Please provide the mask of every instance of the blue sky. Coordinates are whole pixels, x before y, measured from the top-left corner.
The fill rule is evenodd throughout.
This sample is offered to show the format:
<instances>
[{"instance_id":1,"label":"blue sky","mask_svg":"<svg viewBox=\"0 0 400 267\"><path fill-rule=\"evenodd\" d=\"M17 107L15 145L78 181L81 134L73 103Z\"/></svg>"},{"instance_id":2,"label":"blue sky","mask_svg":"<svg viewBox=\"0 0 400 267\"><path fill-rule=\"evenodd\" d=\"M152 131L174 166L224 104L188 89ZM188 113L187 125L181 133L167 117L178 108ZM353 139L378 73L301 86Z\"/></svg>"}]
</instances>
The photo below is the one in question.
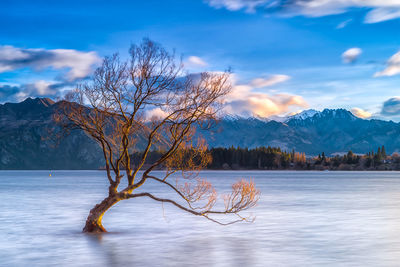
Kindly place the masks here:
<instances>
[{"instance_id":1,"label":"blue sky","mask_svg":"<svg viewBox=\"0 0 400 267\"><path fill-rule=\"evenodd\" d=\"M182 54L188 68L191 72L224 70L229 67L233 69L235 86L234 91L228 100L227 111L238 114L250 114L262 116L280 116L305 109L344 108L352 110L357 116L400 120L400 54L396 55L400 50L400 0L295 0L291 1L253 0L105 1L15 1L2 0L0 6L0 102L17 101L29 96L57 97L90 74L102 57L117 52L126 55L130 44L140 42L144 36Z\"/></svg>"}]
</instances>

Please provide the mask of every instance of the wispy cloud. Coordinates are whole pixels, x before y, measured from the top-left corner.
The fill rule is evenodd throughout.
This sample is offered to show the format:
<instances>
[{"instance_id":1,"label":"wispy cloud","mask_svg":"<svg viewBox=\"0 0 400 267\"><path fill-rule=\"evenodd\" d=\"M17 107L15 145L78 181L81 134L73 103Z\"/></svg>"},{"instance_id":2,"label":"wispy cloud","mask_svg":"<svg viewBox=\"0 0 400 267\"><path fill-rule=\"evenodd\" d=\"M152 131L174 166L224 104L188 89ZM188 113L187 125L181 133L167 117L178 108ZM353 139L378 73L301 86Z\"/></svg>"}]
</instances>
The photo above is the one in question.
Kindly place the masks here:
<instances>
[{"instance_id":1,"label":"wispy cloud","mask_svg":"<svg viewBox=\"0 0 400 267\"><path fill-rule=\"evenodd\" d=\"M290 76L286 75L278 74L274 75L273 75L267 78L259 78L253 79L250 83L251 86L255 88L260 88L272 86L276 84L284 82L290 79Z\"/></svg>"},{"instance_id":2,"label":"wispy cloud","mask_svg":"<svg viewBox=\"0 0 400 267\"><path fill-rule=\"evenodd\" d=\"M400 51L395 54L387 61L387 65L385 69L379 72L375 73L374 77L387 76L392 76L400 74Z\"/></svg>"},{"instance_id":3,"label":"wispy cloud","mask_svg":"<svg viewBox=\"0 0 400 267\"><path fill-rule=\"evenodd\" d=\"M346 27L346 26L352 22L352 19L348 19L344 21L337 25L336 29L342 29Z\"/></svg>"},{"instance_id":4,"label":"wispy cloud","mask_svg":"<svg viewBox=\"0 0 400 267\"><path fill-rule=\"evenodd\" d=\"M250 13L258 11L267 12L274 12L288 16L293 16L300 15L310 17L319 17L329 15L340 14L348 12L352 9L369 9L364 20L365 23L375 23L398 18L400 17L400 0L289 0L291 1L283 0L205 0L209 5L216 8L225 8L232 11L243 10Z\"/></svg>"},{"instance_id":5,"label":"wispy cloud","mask_svg":"<svg viewBox=\"0 0 400 267\"><path fill-rule=\"evenodd\" d=\"M362 53L362 50L359 48L358 48L354 47L356 48L351 48L345 51L342 55L342 59L344 63L352 63L356 61Z\"/></svg>"},{"instance_id":6,"label":"wispy cloud","mask_svg":"<svg viewBox=\"0 0 400 267\"><path fill-rule=\"evenodd\" d=\"M68 49L55 49L51 50L41 49L27 49L10 46L0 46L0 72L7 72L25 68L31 68L35 70L41 70L50 67L56 69L69 69L65 76L65 80L71 81L85 77L91 73L93 65L99 63L100 59L96 52L84 52Z\"/></svg>"},{"instance_id":7,"label":"wispy cloud","mask_svg":"<svg viewBox=\"0 0 400 267\"><path fill-rule=\"evenodd\" d=\"M354 107L356 108L351 109L351 112L356 116L360 118L367 119L365 118L369 118L373 115L371 113L360 108Z\"/></svg>"},{"instance_id":8,"label":"wispy cloud","mask_svg":"<svg viewBox=\"0 0 400 267\"><path fill-rule=\"evenodd\" d=\"M269 2L273 2L274 1L264 0L206 0L210 6L217 8L225 8L232 11L236 11L239 10L244 9L248 12L253 12L258 8L262 7L263 6L267 6Z\"/></svg>"},{"instance_id":9,"label":"wispy cloud","mask_svg":"<svg viewBox=\"0 0 400 267\"><path fill-rule=\"evenodd\" d=\"M201 58L197 56L190 56L187 60L187 65L192 66L206 66L208 65L207 62L206 62Z\"/></svg>"},{"instance_id":10,"label":"wispy cloud","mask_svg":"<svg viewBox=\"0 0 400 267\"><path fill-rule=\"evenodd\" d=\"M365 20L366 23L376 23L389 20L396 19L400 17L400 1L390 1L392 2L395 4L394 5L388 7L384 6L376 8L372 10L366 15ZM389 1L381 1L384 3Z\"/></svg>"}]
</instances>

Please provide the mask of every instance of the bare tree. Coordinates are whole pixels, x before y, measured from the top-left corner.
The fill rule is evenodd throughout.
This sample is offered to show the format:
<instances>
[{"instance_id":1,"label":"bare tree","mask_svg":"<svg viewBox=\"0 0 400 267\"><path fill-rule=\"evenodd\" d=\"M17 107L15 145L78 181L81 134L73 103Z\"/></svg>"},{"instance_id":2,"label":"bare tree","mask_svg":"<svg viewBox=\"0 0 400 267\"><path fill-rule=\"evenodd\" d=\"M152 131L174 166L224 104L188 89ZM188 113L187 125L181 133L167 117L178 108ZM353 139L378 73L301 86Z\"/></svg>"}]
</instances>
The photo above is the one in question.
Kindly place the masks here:
<instances>
[{"instance_id":1,"label":"bare tree","mask_svg":"<svg viewBox=\"0 0 400 267\"><path fill-rule=\"evenodd\" d=\"M193 140L195 127L205 127L216 118L216 114L220 110L223 98L230 90L229 73L202 73L196 76L185 75L182 64L177 61L174 54L168 52L159 45L145 38L140 45L131 47L129 61L121 61L118 54L104 59L102 64L96 71L90 81L80 85L66 97L61 114L57 119L67 128L73 128L82 130L99 144L104 156L106 173L109 183L108 196L91 210L83 232L105 232L102 222L103 214L119 201L139 197L147 197L159 202L170 203L187 212L221 223L211 216L221 214L232 214L239 217L232 222L250 219L243 217L238 213L255 205L259 197L259 192L255 187L254 183L242 180L233 184L231 194L223 195L224 203L220 211L214 209L218 196L211 183L194 175L211 161L203 140ZM153 180L174 191L181 201L159 197L148 192L134 192L149 180ZM150 164L146 163L147 156L152 149L158 149L164 152L159 158ZM141 151L141 158L136 162L130 162L134 151ZM171 182L171 174L182 170L181 178ZM153 171L162 167L165 171L162 176L153 175ZM123 188L119 188L123 180Z\"/></svg>"}]
</instances>

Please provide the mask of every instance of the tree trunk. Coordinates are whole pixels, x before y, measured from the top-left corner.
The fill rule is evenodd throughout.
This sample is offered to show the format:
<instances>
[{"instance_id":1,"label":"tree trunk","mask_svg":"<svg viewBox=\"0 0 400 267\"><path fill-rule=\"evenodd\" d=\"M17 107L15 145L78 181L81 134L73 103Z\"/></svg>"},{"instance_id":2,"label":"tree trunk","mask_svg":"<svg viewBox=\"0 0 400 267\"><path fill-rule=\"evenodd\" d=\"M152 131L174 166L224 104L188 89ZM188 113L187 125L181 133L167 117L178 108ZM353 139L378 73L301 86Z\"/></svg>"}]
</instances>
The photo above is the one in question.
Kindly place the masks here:
<instances>
[{"instance_id":1,"label":"tree trunk","mask_svg":"<svg viewBox=\"0 0 400 267\"><path fill-rule=\"evenodd\" d=\"M120 199L116 197L106 197L102 202L98 204L92 209L91 209L86 221L85 227L83 228L83 232L90 233L98 233L107 232L105 228L103 227L102 222L102 218L105 212L114 205L120 201Z\"/></svg>"}]
</instances>

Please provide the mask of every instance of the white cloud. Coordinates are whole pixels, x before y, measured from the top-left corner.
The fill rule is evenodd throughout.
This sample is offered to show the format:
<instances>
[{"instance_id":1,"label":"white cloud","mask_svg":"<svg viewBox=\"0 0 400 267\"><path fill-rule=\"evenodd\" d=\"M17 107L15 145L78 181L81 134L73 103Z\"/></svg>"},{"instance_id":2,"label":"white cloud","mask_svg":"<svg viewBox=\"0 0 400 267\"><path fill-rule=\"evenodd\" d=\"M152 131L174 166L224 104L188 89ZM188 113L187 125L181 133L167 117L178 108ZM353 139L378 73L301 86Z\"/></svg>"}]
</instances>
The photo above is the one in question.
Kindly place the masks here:
<instances>
[{"instance_id":1,"label":"white cloud","mask_svg":"<svg viewBox=\"0 0 400 267\"><path fill-rule=\"evenodd\" d=\"M358 108L354 107L356 108L351 109L351 112L356 116L360 118L366 119L364 118L369 118L373 115L371 113L362 109Z\"/></svg>"},{"instance_id":2,"label":"white cloud","mask_svg":"<svg viewBox=\"0 0 400 267\"><path fill-rule=\"evenodd\" d=\"M362 50L359 48L351 48L347 50L342 54L342 59L344 63L352 63L356 61L362 53Z\"/></svg>"},{"instance_id":3,"label":"white cloud","mask_svg":"<svg viewBox=\"0 0 400 267\"><path fill-rule=\"evenodd\" d=\"M73 80L79 78L83 78L90 74L92 70L92 65L100 62L101 61L96 52L82 52L74 50L60 49L53 50L48 50L55 54L55 60L48 64L53 67L57 69L65 68L70 68L70 70L67 74L69 80Z\"/></svg>"},{"instance_id":4,"label":"white cloud","mask_svg":"<svg viewBox=\"0 0 400 267\"><path fill-rule=\"evenodd\" d=\"M398 18L400 17L400 0L293 0L289 1L285 0L205 0L209 5L216 8L225 8L232 11L243 10L247 12L254 12L261 9L264 12L277 12L280 14L291 16L301 15L309 17L319 17L328 15L341 14L356 8L363 9L369 9L370 11L366 13L365 23L375 23Z\"/></svg>"},{"instance_id":5,"label":"white cloud","mask_svg":"<svg viewBox=\"0 0 400 267\"><path fill-rule=\"evenodd\" d=\"M18 48L16 48L12 46L0 46L0 57L1 61L5 61L22 60L27 58L27 55L24 53ZM9 66L3 65L5 66L0 65L0 72L3 71L11 69L11 66Z\"/></svg>"},{"instance_id":6,"label":"white cloud","mask_svg":"<svg viewBox=\"0 0 400 267\"><path fill-rule=\"evenodd\" d=\"M202 58L195 56L190 56L187 61L190 66L206 66L208 65Z\"/></svg>"},{"instance_id":7,"label":"white cloud","mask_svg":"<svg viewBox=\"0 0 400 267\"><path fill-rule=\"evenodd\" d=\"M159 119L164 118L169 115L168 114L160 108L153 108L155 109L148 110L145 115L146 119L150 120L151 119Z\"/></svg>"},{"instance_id":8,"label":"white cloud","mask_svg":"<svg viewBox=\"0 0 400 267\"><path fill-rule=\"evenodd\" d=\"M41 49L28 49L18 48L11 46L0 46L0 72L12 71L17 69L26 68L31 68L38 70L50 67L57 69L70 69L66 74L66 80L72 81L77 79L86 77L92 70L93 65L99 63L100 59L96 52L85 52L69 49L55 49L51 50Z\"/></svg>"},{"instance_id":9,"label":"white cloud","mask_svg":"<svg viewBox=\"0 0 400 267\"><path fill-rule=\"evenodd\" d=\"M55 83L44 81L45 80L41 80L36 82L31 86L31 87L33 91L35 91L37 95L42 96L49 95L53 95L57 94L57 91L50 87Z\"/></svg>"},{"instance_id":10,"label":"white cloud","mask_svg":"<svg viewBox=\"0 0 400 267\"><path fill-rule=\"evenodd\" d=\"M267 87L280 83L284 82L290 79L290 76L279 74L275 75L273 75L268 78L257 78L251 81L250 85L255 88L260 88Z\"/></svg>"},{"instance_id":11,"label":"white cloud","mask_svg":"<svg viewBox=\"0 0 400 267\"><path fill-rule=\"evenodd\" d=\"M386 68L383 70L374 74L374 77L389 76L393 76L399 74L400 74L400 51L395 54L388 60Z\"/></svg>"},{"instance_id":12,"label":"white cloud","mask_svg":"<svg viewBox=\"0 0 400 267\"><path fill-rule=\"evenodd\" d=\"M15 100L16 98L17 102L20 102L24 100L28 97L28 94L24 92L19 92L15 95Z\"/></svg>"}]
</instances>

